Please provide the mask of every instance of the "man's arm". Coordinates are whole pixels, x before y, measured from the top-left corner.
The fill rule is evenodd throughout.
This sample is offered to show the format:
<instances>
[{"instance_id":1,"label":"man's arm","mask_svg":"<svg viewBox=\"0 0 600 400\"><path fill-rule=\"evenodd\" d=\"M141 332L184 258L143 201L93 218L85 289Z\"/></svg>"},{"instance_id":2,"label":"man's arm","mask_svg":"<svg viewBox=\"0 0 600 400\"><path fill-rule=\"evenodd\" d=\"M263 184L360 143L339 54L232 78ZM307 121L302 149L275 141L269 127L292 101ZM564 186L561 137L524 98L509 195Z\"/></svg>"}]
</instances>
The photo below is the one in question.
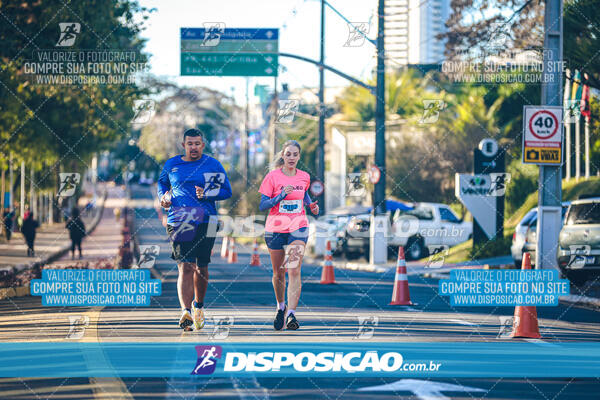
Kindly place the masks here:
<instances>
[{"instance_id":1,"label":"man's arm","mask_svg":"<svg viewBox=\"0 0 600 400\"><path fill-rule=\"evenodd\" d=\"M158 179L157 186L157 192L159 201L165 193L171 189L171 185L170 182L166 168L166 163L163 169L162 169Z\"/></svg>"},{"instance_id":2,"label":"man's arm","mask_svg":"<svg viewBox=\"0 0 600 400\"><path fill-rule=\"evenodd\" d=\"M226 172L222 165L219 161L215 160L217 165L217 172L223 173L224 181L221 186L217 195L215 196L209 196L206 198L215 201L224 200L232 197L232 189Z\"/></svg>"}]
</instances>

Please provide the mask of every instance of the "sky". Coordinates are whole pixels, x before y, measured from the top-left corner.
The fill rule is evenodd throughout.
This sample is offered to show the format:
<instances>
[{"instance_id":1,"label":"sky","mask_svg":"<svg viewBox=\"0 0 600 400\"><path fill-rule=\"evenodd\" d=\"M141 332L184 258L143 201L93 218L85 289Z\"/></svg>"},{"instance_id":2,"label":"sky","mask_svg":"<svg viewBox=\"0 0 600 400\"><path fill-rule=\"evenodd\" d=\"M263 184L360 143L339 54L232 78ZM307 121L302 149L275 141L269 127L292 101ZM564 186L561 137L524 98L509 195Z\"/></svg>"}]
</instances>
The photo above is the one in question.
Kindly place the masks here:
<instances>
[{"instance_id":1,"label":"sky","mask_svg":"<svg viewBox=\"0 0 600 400\"><path fill-rule=\"evenodd\" d=\"M195 0L141 0L140 5L156 9L147 21L141 36L147 40L145 51L150 54L151 73L171 80L182 85L208 87L232 95L232 90L238 104L245 104L246 77L180 77L180 27L203 27L203 22L223 22L227 28L279 28L279 51L300 55L315 60L319 60L320 22L320 0L223 0L217 1ZM359 47L344 46L349 36L348 23L326 6L325 19L325 63L361 80L368 80L375 65L375 46L366 41ZM305 87L318 88L319 74L316 66L299 60L280 57L279 90L282 83L287 83L291 89ZM378 0L330 0L331 4L351 22L371 22L368 38L375 39L377 27L375 13ZM325 86L336 87L349 85L346 80L330 72L325 72ZM251 98L255 84L266 84L272 87L274 83L273 77L251 77L249 84ZM280 71L283 64L285 71Z\"/></svg>"}]
</instances>

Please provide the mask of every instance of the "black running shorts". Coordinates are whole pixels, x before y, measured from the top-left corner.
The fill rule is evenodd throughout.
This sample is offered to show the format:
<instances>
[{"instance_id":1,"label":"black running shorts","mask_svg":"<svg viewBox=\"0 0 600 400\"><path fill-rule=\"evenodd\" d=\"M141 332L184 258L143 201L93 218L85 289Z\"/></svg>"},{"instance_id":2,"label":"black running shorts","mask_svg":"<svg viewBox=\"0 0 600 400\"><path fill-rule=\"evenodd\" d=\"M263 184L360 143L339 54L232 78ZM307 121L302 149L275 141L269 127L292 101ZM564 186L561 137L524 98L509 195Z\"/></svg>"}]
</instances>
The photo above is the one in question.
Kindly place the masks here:
<instances>
[{"instance_id":1,"label":"black running shorts","mask_svg":"<svg viewBox=\"0 0 600 400\"><path fill-rule=\"evenodd\" d=\"M172 244L172 251L171 258L178 262L185 262L196 263L197 266L207 266L211 260L211 253L215 242L216 230L215 224L207 223L201 223L197 225L189 225L182 228L182 226L175 226L168 224L166 229Z\"/></svg>"}]
</instances>

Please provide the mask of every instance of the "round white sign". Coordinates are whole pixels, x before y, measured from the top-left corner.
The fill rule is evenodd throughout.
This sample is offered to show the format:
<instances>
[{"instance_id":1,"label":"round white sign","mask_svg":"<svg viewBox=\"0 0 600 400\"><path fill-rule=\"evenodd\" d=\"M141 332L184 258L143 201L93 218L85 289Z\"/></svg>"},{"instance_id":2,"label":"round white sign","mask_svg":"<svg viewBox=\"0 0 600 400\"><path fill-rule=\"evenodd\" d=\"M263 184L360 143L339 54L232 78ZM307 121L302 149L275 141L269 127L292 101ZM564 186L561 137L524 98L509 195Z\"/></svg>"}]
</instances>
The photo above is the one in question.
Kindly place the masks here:
<instances>
[{"instance_id":1,"label":"round white sign","mask_svg":"<svg viewBox=\"0 0 600 400\"><path fill-rule=\"evenodd\" d=\"M496 155L498 151L498 146L499 148L497 141L491 138L488 138L481 140L478 147L481 152L482 152L484 156L488 157L492 157Z\"/></svg>"}]
</instances>

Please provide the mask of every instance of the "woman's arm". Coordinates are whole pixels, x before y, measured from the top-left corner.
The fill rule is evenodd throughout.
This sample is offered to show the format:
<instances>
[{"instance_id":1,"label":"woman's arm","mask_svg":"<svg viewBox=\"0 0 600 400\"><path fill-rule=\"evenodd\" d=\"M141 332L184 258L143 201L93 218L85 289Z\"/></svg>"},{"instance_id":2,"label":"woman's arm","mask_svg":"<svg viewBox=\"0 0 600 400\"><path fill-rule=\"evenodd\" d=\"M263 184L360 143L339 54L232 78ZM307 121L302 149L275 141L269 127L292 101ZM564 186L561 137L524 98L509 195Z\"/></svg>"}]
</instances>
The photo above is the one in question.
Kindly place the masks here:
<instances>
[{"instance_id":1,"label":"woman's arm","mask_svg":"<svg viewBox=\"0 0 600 400\"><path fill-rule=\"evenodd\" d=\"M285 191L282 191L279 195L273 198L269 198L269 197L263 194L261 194L261 201L259 206L259 210L262 211L268 210L276 205L282 200L286 197L286 195Z\"/></svg>"}]
</instances>

